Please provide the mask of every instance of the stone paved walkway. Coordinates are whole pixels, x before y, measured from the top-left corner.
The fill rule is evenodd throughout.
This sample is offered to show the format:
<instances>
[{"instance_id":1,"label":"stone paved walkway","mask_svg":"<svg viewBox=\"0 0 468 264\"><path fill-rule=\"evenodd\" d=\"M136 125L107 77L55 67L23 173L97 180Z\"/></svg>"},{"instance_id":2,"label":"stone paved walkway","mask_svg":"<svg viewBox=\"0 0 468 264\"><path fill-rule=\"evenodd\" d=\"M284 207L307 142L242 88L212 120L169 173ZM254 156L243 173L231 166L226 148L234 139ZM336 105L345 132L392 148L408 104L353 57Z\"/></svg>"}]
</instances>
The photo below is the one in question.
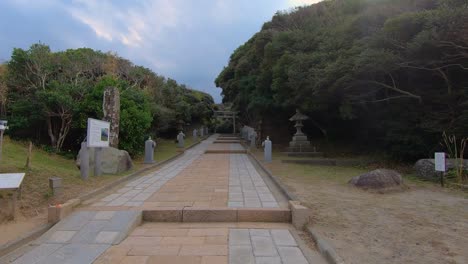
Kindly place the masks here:
<instances>
[{"instance_id":1,"label":"stone paved walkway","mask_svg":"<svg viewBox=\"0 0 468 264\"><path fill-rule=\"evenodd\" d=\"M282 223L144 223L140 226L142 218L142 210L150 210L160 208L260 208L277 208L281 206L278 199L255 168L246 154L218 153L204 153L207 149L230 150L243 150L241 144L212 144L217 136L212 136L200 144L186 151L184 155L163 166L157 171L127 183L77 211L59 223L30 245L25 254L14 255L7 263L38 263L42 264L75 263L80 264L93 263L167 263L171 264L184 263L246 264L251 263L292 263L297 264L308 263L296 237L291 236L292 225Z\"/></svg>"},{"instance_id":2,"label":"stone paved walkway","mask_svg":"<svg viewBox=\"0 0 468 264\"><path fill-rule=\"evenodd\" d=\"M189 263L198 264L281 264L304 264L308 263L291 232L289 224L262 223L146 223L132 231L131 235L120 244L112 247L99 257L95 263L103 264L112 263L153 264L185 264Z\"/></svg>"}]
</instances>

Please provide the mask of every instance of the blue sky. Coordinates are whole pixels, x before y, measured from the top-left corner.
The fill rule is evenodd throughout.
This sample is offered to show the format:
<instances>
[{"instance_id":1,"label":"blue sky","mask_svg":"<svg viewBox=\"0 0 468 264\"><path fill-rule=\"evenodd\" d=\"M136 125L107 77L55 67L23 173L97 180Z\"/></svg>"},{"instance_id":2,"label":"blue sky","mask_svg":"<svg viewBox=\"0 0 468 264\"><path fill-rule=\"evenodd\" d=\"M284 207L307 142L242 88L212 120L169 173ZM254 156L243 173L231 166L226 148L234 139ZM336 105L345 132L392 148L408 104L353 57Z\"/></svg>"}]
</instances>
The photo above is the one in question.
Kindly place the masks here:
<instances>
[{"instance_id":1,"label":"blue sky","mask_svg":"<svg viewBox=\"0 0 468 264\"><path fill-rule=\"evenodd\" d=\"M0 0L0 63L8 60L14 47L27 49L30 45L39 41L48 45L55 51L71 48L87 47L106 52L112 51L138 65L142 65L151 69L157 73L176 80L198 90L210 93L218 103L221 99L220 90L215 87L214 80L228 61L230 54L260 29L264 22L269 20L277 10L287 10L296 6L315 3L319 0L137 0Z\"/></svg>"}]
</instances>

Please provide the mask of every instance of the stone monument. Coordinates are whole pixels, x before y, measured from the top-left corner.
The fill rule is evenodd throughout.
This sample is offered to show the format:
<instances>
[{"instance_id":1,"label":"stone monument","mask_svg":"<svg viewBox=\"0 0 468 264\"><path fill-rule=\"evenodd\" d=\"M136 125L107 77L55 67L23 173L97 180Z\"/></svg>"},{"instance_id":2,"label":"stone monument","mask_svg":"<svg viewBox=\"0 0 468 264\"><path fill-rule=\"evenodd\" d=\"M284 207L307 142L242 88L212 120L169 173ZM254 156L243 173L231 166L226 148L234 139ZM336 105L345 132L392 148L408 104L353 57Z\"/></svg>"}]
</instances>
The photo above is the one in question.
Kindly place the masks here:
<instances>
[{"instance_id":1,"label":"stone monument","mask_svg":"<svg viewBox=\"0 0 468 264\"><path fill-rule=\"evenodd\" d=\"M194 129L193 132L193 137L194 141L197 141L197 136L198 132L197 129Z\"/></svg>"},{"instance_id":2,"label":"stone monument","mask_svg":"<svg viewBox=\"0 0 468 264\"><path fill-rule=\"evenodd\" d=\"M250 137L250 148L256 148L256 144L257 134L255 130L251 132Z\"/></svg>"},{"instance_id":3,"label":"stone monument","mask_svg":"<svg viewBox=\"0 0 468 264\"><path fill-rule=\"evenodd\" d=\"M154 163L154 150L156 146L156 142L154 142L150 136L146 142L145 140L145 158L144 163L146 164L150 164Z\"/></svg>"},{"instance_id":4,"label":"stone monument","mask_svg":"<svg viewBox=\"0 0 468 264\"><path fill-rule=\"evenodd\" d=\"M181 130L177 137L178 144L178 148L184 148L184 141L185 135Z\"/></svg>"},{"instance_id":5,"label":"stone monument","mask_svg":"<svg viewBox=\"0 0 468 264\"><path fill-rule=\"evenodd\" d=\"M268 135L266 139L262 144L262 145L264 148L264 161L267 162L272 162L272 143L269 138L269 136Z\"/></svg>"},{"instance_id":6,"label":"stone monument","mask_svg":"<svg viewBox=\"0 0 468 264\"><path fill-rule=\"evenodd\" d=\"M120 114L120 94L118 88L114 87L108 87L104 89L103 100L103 113L104 115L103 120L110 122L109 143L111 147L118 148L119 142L119 136Z\"/></svg>"},{"instance_id":7,"label":"stone monument","mask_svg":"<svg viewBox=\"0 0 468 264\"><path fill-rule=\"evenodd\" d=\"M204 136L204 131L203 127L200 127L199 132L200 130L200 137L203 138Z\"/></svg>"}]
</instances>

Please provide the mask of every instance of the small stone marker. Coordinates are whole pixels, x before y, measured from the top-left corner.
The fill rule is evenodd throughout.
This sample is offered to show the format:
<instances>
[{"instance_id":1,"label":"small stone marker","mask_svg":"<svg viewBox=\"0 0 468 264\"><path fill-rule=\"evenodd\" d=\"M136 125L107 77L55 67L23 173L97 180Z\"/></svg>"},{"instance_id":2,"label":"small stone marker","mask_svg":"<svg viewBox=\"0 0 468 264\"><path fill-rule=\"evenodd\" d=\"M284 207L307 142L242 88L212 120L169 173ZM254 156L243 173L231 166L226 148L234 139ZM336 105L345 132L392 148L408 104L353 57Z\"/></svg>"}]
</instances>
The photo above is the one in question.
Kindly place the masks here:
<instances>
[{"instance_id":1,"label":"small stone marker","mask_svg":"<svg viewBox=\"0 0 468 264\"><path fill-rule=\"evenodd\" d=\"M154 150L156 146L156 144L149 136L148 140L145 141L145 158L144 163L146 164L150 164L154 163Z\"/></svg>"},{"instance_id":2,"label":"small stone marker","mask_svg":"<svg viewBox=\"0 0 468 264\"><path fill-rule=\"evenodd\" d=\"M204 130L202 126L199 130L200 132L200 137L203 138L204 136Z\"/></svg>"},{"instance_id":3,"label":"small stone marker","mask_svg":"<svg viewBox=\"0 0 468 264\"><path fill-rule=\"evenodd\" d=\"M264 161L267 162L272 162L272 143L269 138L269 136L267 136L267 139L263 142L262 146L264 146Z\"/></svg>"},{"instance_id":4,"label":"small stone marker","mask_svg":"<svg viewBox=\"0 0 468 264\"><path fill-rule=\"evenodd\" d=\"M209 133L208 127L205 127L205 134L208 135Z\"/></svg>"},{"instance_id":5,"label":"small stone marker","mask_svg":"<svg viewBox=\"0 0 468 264\"><path fill-rule=\"evenodd\" d=\"M178 145L179 148L184 148L184 141L185 135L181 130L177 137Z\"/></svg>"},{"instance_id":6,"label":"small stone marker","mask_svg":"<svg viewBox=\"0 0 468 264\"><path fill-rule=\"evenodd\" d=\"M89 176L89 155L87 143L88 142L84 141L81 144L81 149L80 154L81 152L80 164L80 168L81 176L82 180L87 180Z\"/></svg>"},{"instance_id":7,"label":"small stone marker","mask_svg":"<svg viewBox=\"0 0 468 264\"><path fill-rule=\"evenodd\" d=\"M94 155L95 153L94 160L95 162L94 167L94 176L101 176L102 174L101 166L102 162L102 147L96 147L95 150Z\"/></svg>"},{"instance_id":8,"label":"small stone marker","mask_svg":"<svg viewBox=\"0 0 468 264\"><path fill-rule=\"evenodd\" d=\"M197 141L197 136L198 132L197 129L194 129L193 132L193 137L194 141Z\"/></svg>"},{"instance_id":9,"label":"small stone marker","mask_svg":"<svg viewBox=\"0 0 468 264\"><path fill-rule=\"evenodd\" d=\"M49 178L49 186L54 196L60 196L62 193L63 188L62 190L63 185L62 182L62 178L56 177L51 177L53 178Z\"/></svg>"},{"instance_id":10,"label":"small stone marker","mask_svg":"<svg viewBox=\"0 0 468 264\"><path fill-rule=\"evenodd\" d=\"M257 134L255 131L253 131L250 136L250 147L252 148L256 148L256 144Z\"/></svg>"}]
</instances>

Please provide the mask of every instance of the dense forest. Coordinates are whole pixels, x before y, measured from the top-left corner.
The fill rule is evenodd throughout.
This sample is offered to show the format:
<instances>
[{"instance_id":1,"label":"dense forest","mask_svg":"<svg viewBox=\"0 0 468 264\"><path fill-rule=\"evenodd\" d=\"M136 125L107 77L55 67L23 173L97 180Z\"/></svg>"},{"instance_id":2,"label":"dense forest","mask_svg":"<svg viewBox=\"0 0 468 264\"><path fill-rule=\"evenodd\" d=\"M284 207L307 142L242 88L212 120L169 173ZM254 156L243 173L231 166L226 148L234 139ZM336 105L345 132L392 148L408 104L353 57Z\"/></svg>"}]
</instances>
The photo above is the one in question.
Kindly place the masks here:
<instances>
[{"instance_id":1,"label":"dense forest","mask_svg":"<svg viewBox=\"0 0 468 264\"><path fill-rule=\"evenodd\" d=\"M52 151L76 151L85 135L87 117L103 118L102 101L104 89L109 86L119 87L121 100L121 119L120 123L119 148L126 150L135 155L141 151L145 137L160 135L174 137L181 120L184 124L207 123L211 117L214 102L211 96L205 93L193 90L170 79L157 75L149 69L135 65L115 54L96 51L88 48L72 49L54 52L46 45L39 43L33 45L27 50L17 48L13 50L11 58L6 64L0 66L0 117L8 119L10 128L8 132L13 138L28 139L45 146Z\"/></svg>"},{"instance_id":2,"label":"dense forest","mask_svg":"<svg viewBox=\"0 0 468 264\"><path fill-rule=\"evenodd\" d=\"M252 124L270 118L287 120L297 107L311 117L309 132L316 137L326 138L330 142L353 142L357 149L371 149L383 151L399 159L408 161L433 155L432 151L440 147L443 132L460 137L468 135L468 2L464 0L327 0L317 4L275 14L271 21L264 24L261 30L231 55L229 63L219 75L214 83L223 90L224 102L230 102L241 113L244 123Z\"/></svg>"}]
</instances>

